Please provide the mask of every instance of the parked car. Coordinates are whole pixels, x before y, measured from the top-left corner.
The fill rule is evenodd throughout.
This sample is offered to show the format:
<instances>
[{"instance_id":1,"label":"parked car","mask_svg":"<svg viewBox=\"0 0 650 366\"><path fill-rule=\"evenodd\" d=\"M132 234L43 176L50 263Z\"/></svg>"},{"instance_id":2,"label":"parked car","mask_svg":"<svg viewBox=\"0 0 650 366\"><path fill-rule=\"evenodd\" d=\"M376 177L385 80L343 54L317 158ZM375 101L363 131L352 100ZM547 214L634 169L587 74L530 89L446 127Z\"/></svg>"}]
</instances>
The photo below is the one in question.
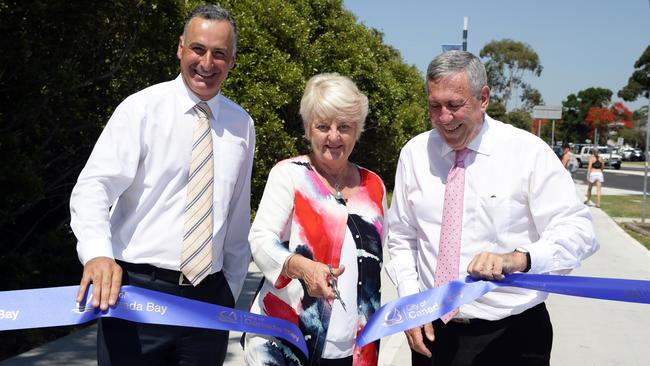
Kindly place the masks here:
<instances>
[{"instance_id":1,"label":"parked car","mask_svg":"<svg viewBox=\"0 0 650 366\"><path fill-rule=\"evenodd\" d=\"M640 149L630 148L625 148L620 151L620 155L622 156L623 160L630 161L644 161L644 154Z\"/></svg>"},{"instance_id":2,"label":"parked car","mask_svg":"<svg viewBox=\"0 0 650 366\"><path fill-rule=\"evenodd\" d=\"M612 167L617 170L619 170L621 166L622 160L622 156L612 151L614 150L604 146L599 146L598 149L599 155L604 159L605 163L605 167ZM580 148L580 152L576 157L581 168L588 166L589 158L592 153L593 146L584 146Z\"/></svg>"},{"instance_id":3,"label":"parked car","mask_svg":"<svg viewBox=\"0 0 650 366\"><path fill-rule=\"evenodd\" d=\"M563 148L560 146L553 146L552 148L557 157L561 160L563 156Z\"/></svg>"}]
</instances>

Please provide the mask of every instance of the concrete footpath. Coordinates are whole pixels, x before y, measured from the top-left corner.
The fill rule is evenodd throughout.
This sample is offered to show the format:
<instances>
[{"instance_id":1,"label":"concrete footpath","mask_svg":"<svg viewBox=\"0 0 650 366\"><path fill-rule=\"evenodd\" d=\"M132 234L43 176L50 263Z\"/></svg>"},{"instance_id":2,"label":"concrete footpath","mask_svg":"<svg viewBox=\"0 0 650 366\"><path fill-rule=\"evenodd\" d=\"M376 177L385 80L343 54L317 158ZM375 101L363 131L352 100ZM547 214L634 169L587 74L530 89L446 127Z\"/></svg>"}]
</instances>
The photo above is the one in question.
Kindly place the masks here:
<instances>
[{"instance_id":1,"label":"concrete footpath","mask_svg":"<svg viewBox=\"0 0 650 366\"><path fill-rule=\"evenodd\" d=\"M554 340L551 364L555 366L574 365L611 366L615 365L636 366L647 365L650 358L650 305L586 299L552 294L547 302L554 326ZM596 235L602 248L571 274L582 276L607 277L650 280L650 252L627 234L608 216L600 209L591 207ZM49 365L81 366L86 365L95 365L95 325L83 330L0 363L0 366ZM410 365L410 351L404 335L400 333L382 340L379 365ZM237 309L246 309L261 278L259 270L252 263L243 293L237 305ZM243 353L238 343L240 334L232 331L225 365L243 365ZM394 287L386 275L382 272L382 303L395 299L397 295ZM634 192L603 188L603 194L639 194ZM580 198L584 201L586 187L577 182L576 191Z\"/></svg>"}]
</instances>

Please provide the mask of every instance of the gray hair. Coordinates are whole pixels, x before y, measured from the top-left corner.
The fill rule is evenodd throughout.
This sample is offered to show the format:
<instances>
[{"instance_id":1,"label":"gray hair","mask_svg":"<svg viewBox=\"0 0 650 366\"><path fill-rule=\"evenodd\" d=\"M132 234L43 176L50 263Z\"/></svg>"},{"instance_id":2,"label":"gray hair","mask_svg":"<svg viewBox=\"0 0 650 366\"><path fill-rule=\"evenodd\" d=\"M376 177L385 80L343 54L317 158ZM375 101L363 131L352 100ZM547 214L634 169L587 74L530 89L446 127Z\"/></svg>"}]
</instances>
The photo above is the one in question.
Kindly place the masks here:
<instances>
[{"instance_id":1,"label":"gray hair","mask_svg":"<svg viewBox=\"0 0 650 366\"><path fill-rule=\"evenodd\" d=\"M354 123L357 128L357 140L364 128L366 118L369 110L368 103L368 99L358 88L352 80L337 73L322 73L314 76L307 82L300 105L300 114L302 118L305 132L305 137L309 138L309 131L313 122L318 119L325 120L345 120L350 123Z\"/></svg>"},{"instance_id":2,"label":"gray hair","mask_svg":"<svg viewBox=\"0 0 650 366\"><path fill-rule=\"evenodd\" d=\"M487 76L485 68L480 59L471 53L464 51L453 50L441 54L432 60L427 69L427 80L436 80L440 78L456 74L465 71L472 91L478 99L481 97L481 89L487 85Z\"/></svg>"},{"instance_id":3,"label":"gray hair","mask_svg":"<svg viewBox=\"0 0 650 366\"><path fill-rule=\"evenodd\" d=\"M237 32L237 27L235 21L229 12L218 4L209 4L196 7L186 18L182 36L184 41L190 21L197 17L204 19L210 20L225 21L229 22L233 29L234 37L233 52L233 56L235 56L237 47L237 41L238 37Z\"/></svg>"}]
</instances>

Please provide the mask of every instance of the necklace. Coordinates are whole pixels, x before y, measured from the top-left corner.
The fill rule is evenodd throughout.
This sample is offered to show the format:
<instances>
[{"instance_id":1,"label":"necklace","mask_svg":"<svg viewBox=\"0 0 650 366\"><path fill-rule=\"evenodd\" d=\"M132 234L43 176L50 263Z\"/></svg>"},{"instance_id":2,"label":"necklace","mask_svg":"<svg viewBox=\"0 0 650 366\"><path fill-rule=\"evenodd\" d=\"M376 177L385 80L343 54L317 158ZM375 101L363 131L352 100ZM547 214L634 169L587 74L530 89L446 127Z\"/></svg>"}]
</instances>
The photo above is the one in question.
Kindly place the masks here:
<instances>
[{"instance_id":1,"label":"necklace","mask_svg":"<svg viewBox=\"0 0 650 366\"><path fill-rule=\"evenodd\" d=\"M335 196L334 196L336 200L340 200L343 199L343 196L338 182L335 182L334 187L335 191Z\"/></svg>"},{"instance_id":2,"label":"necklace","mask_svg":"<svg viewBox=\"0 0 650 366\"><path fill-rule=\"evenodd\" d=\"M335 200L345 200L342 192L341 181L345 179L346 171L347 173L348 162L343 166L336 176L329 174L325 170L321 169L317 169L317 164L314 164L313 158L309 160L311 160L311 164L316 172L323 177L325 181L333 187L335 191L334 196ZM332 180L334 184L328 183Z\"/></svg>"}]
</instances>

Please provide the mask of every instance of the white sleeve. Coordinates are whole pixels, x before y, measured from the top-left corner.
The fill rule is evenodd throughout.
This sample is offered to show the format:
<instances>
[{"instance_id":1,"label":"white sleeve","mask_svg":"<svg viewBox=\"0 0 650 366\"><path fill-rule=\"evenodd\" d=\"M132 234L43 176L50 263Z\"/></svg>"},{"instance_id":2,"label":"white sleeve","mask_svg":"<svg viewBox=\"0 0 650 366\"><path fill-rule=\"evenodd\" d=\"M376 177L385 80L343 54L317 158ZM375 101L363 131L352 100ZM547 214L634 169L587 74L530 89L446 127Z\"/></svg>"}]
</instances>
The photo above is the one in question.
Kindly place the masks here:
<instances>
[{"instance_id":1,"label":"white sleeve","mask_svg":"<svg viewBox=\"0 0 650 366\"><path fill-rule=\"evenodd\" d=\"M283 242L289 236L290 226L294 207L294 191L293 182L287 169L287 161L278 164L270 171L262 198L249 234L253 259L264 275L271 283L278 284L283 266L287 258L291 253L288 248Z\"/></svg>"},{"instance_id":2,"label":"white sleeve","mask_svg":"<svg viewBox=\"0 0 650 366\"><path fill-rule=\"evenodd\" d=\"M408 201L407 193L409 189L409 173L413 166L409 155L402 150L396 171L395 184L390 208L387 215L388 231L388 238L387 245L390 256L390 261L385 267L388 275L397 287L399 296L401 297L420 292L417 268L417 234L416 223L412 208Z\"/></svg>"},{"instance_id":3,"label":"white sleeve","mask_svg":"<svg viewBox=\"0 0 650 366\"><path fill-rule=\"evenodd\" d=\"M142 136L141 127L144 117L136 111L132 99L128 98L118 106L102 132L85 166L82 171L72 192L70 201L71 219L71 227L78 240L77 249L80 261L84 264L91 259L99 256L114 257L111 242L111 234L109 220L109 209L117 199L132 182L138 168L142 146Z\"/></svg>"},{"instance_id":4,"label":"white sleeve","mask_svg":"<svg viewBox=\"0 0 650 366\"><path fill-rule=\"evenodd\" d=\"M582 204L576 194L574 184L568 172L549 149L542 149L534 157L535 168L530 177L527 191L531 216L541 238L537 242L522 246L529 251L531 257L531 266L530 273L566 273L571 269L579 266L580 262L595 252L599 247L595 237L591 215L588 208Z\"/></svg>"},{"instance_id":5,"label":"white sleeve","mask_svg":"<svg viewBox=\"0 0 650 366\"><path fill-rule=\"evenodd\" d=\"M247 273L251 255L250 246L247 238L250 226L250 205L252 168L255 148L255 131L251 121L251 127L249 135L249 144L244 162L239 174L230 204L227 223L228 227L224 240L223 249L223 270L224 274L236 302L242 289Z\"/></svg>"}]
</instances>

